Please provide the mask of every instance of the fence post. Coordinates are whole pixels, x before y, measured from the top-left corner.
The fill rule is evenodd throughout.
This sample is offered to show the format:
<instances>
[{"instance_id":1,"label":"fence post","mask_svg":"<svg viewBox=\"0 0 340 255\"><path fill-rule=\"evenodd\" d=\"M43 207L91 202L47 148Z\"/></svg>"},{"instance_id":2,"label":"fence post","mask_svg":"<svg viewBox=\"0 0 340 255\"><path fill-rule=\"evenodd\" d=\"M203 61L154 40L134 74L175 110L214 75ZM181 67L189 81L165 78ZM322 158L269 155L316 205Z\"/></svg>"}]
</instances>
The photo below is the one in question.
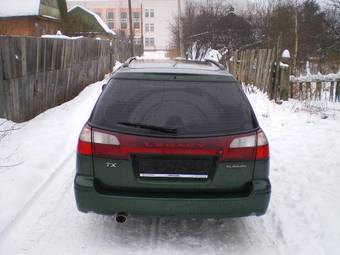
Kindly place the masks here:
<instances>
[{"instance_id":1,"label":"fence post","mask_svg":"<svg viewBox=\"0 0 340 255\"><path fill-rule=\"evenodd\" d=\"M329 101L333 101L334 97L334 81L331 81L330 91L329 100Z\"/></svg>"},{"instance_id":2,"label":"fence post","mask_svg":"<svg viewBox=\"0 0 340 255\"><path fill-rule=\"evenodd\" d=\"M321 100L321 95L322 83L319 79L316 83L315 99L317 99Z\"/></svg>"},{"instance_id":3,"label":"fence post","mask_svg":"<svg viewBox=\"0 0 340 255\"><path fill-rule=\"evenodd\" d=\"M5 97L4 92L3 69L3 60L1 51L1 47L0 48L0 118L2 118L6 117L5 108ZM1 43L0 41L0 47L1 45Z\"/></svg>"},{"instance_id":4,"label":"fence post","mask_svg":"<svg viewBox=\"0 0 340 255\"><path fill-rule=\"evenodd\" d=\"M312 99L311 96L312 98L311 87L311 82L306 82L306 98L308 99Z\"/></svg>"},{"instance_id":5,"label":"fence post","mask_svg":"<svg viewBox=\"0 0 340 255\"><path fill-rule=\"evenodd\" d=\"M294 98L294 84L296 83L290 82L289 83L289 87L290 95L289 96L290 98Z\"/></svg>"},{"instance_id":6,"label":"fence post","mask_svg":"<svg viewBox=\"0 0 340 255\"><path fill-rule=\"evenodd\" d=\"M337 80L336 86L335 97L335 102L340 102L340 80Z\"/></svg>"},{"instance_id":7,"label":"fence post","mask_svg":"<svg viewBox=\"0 0 340 255\"><path fill-rule=\"evenodd\" d=\"M299 82L301 83L298 83L299 87L299 100L303 100L303 82Z\"/></svg>"},{"instance_id":8,"label":"fence post","mask_svg":"<svg viewBox=\"0 0 340 255\"><path fill-rule=\"evenodd\" d=\"M279 88L278 88L280 92L280 99L286 101L288 100L289 92L288 85L289 87L289 70L288 66L280 66L280 73Z\"/></svg>"}]
</instances>

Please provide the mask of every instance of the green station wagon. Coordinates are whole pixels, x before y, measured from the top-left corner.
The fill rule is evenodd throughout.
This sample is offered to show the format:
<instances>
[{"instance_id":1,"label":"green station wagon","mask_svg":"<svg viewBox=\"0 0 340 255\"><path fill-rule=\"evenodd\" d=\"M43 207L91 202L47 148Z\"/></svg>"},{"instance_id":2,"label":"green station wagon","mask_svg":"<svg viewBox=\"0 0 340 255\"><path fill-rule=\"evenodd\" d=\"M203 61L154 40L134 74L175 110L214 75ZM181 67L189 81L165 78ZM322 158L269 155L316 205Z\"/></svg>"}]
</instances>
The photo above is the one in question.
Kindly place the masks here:
<instances>
[{"instance_id":1,"label":"green station wagon","mask_svg":"<svg viewBox=\"0 0 340 255\"><path fill-rule=\"evenodd\" d=\"M197 217L215 218L263 215L266 211L270 199L271 187L269 179L269 146L265 135L259 126L252 108L239 83L220 65L212 61L199 62L178 60L140 60L132 57L116 71L103 90L88 121L83 128L79 137L77 156L77 170L74 184L77 206L80 211L116 215L117 222L124 222L128 214L158 216Z\"/></svg>"}]
</instances>

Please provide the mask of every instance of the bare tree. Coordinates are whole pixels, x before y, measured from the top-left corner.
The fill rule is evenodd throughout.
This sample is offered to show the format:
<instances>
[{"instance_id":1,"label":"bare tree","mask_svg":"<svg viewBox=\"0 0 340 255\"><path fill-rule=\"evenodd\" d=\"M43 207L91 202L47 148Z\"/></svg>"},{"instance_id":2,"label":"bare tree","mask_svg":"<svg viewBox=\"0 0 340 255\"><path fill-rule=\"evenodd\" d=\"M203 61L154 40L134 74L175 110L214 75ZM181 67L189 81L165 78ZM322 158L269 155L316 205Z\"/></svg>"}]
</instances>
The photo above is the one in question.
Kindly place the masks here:
<instances>
[{"instance_id":1,"label":"bare tree","mask_svg":"<svg viewBox=\"0 0 340 255\"><path fill-rule=\"evenodd\" d=\"M185 48L188 49L190 54L194 51L191 50L194 42L197 56L191 56L194 58L201 56L203 52L211 47L216 49L227 48L230 50L237 48L252 41L252 28L250 24L241 17L235 14L233 6L232 6L225 1L219 0L220 1L208 2L205 4L194 2L188 2L185 11L180 19L176 18L174 23L172 26L173 38L175 42L174 45L178 44L178 27L182 27L183 31L183 36L185 43ZM181 26L178 26L178 20L181 22Z\"/></svg>"}]
</instances>

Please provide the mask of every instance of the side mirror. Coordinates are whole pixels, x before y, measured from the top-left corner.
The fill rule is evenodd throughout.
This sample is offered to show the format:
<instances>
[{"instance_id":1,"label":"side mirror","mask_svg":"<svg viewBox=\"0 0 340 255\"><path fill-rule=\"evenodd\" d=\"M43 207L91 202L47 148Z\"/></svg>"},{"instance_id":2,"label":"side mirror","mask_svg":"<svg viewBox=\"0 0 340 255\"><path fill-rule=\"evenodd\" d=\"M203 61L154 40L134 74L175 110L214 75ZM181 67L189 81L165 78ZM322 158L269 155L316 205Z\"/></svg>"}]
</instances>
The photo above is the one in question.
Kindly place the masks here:
<instances>
[{"instance_id":1,"label":"side mirror","mask_svg":"<svg viewBox=\"0 0 340 255\"><path fill-rule=\"evenodd\" d=\"M107 84L103 84L105 85L102 85L102 91L106 89L105 88L107 87Z\"/></svg>"}]
</instances>

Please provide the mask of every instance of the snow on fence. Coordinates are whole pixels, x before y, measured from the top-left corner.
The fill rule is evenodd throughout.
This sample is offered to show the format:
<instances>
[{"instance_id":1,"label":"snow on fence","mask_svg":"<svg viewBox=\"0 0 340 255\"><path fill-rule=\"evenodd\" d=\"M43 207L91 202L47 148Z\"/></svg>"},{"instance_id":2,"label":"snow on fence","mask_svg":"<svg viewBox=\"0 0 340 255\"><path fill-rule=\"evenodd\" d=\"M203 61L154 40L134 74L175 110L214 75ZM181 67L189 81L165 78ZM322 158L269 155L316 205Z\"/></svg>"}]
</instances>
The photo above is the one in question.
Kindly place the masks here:
<instances>
[{"instance_id":1,"label":"snow on fence","mask_svg":"<svg viewBox=\"0 0 340 255\"><path fill-rule=\"evenodd\" d=\"M268 94L270 99L279 99L288 100L288 98L293 98L303 100L310 99L314 99L318 100L325 99L332 101L336 100L336 95L340 95L340 70L337 74L332 73L327 75L317 74L310 74L309 68L307 75L297 77L293 76L289 76L290 70L290 65L286 64L290 62L290 53L286 50L278 52L274 49L247 49L236 52L229 61L229 71L241 82L247 84L252 84ZM278 66L274 63L280 63Z\"/></svg>"},{"instance_id":2,"label":"snow on fence","mask_svg":"<svg viewBox=\"0 0 340 255\"><path fill-rule=\"evenodd\" d=\"M322 73L314 74L309 73L298 77L290 76L290 85L291 97L297 99L301 100L312 99L321 100L323 96L325 100L333 101L336 100L336 95L340 95L340 70L337 74L331 73L326 75L320 74Z\"/></svg>"},{"instance_id":3,"label":"snow on fence","mask_svg":"<svg viewBox=\"0 0 340 255\"><path fill-rule=\"evenodd\" d=\"M112 71L116 59L121 61L129 55L125 56L127 51L123 54L118 51L127 47L127 46L119 42L112 42L104 40L98 40L87 38L83 38L75 40L46 38L24 37L0 36L0 118L4 118L18 122L26 121L34 117L45 110L58 105L73 98L87 85L97 81L103 79L104 75Z\"/></svg>"}]
</instances>

